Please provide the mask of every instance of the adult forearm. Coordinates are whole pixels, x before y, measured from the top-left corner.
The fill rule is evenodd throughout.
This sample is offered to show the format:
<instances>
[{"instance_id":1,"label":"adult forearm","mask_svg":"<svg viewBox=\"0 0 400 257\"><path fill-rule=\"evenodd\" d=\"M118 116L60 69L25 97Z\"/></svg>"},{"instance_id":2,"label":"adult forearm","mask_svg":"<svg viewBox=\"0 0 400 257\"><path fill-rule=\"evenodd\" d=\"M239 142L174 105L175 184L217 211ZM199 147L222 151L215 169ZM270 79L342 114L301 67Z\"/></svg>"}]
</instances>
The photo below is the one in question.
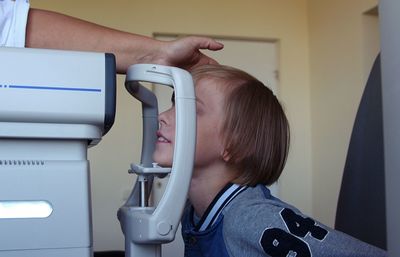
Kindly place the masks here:
<instances>
[{"instance_id":1,"label":"adult forearm","mask_svg":"<svg viewBox=\"0 0 400 257\"><path fill-rule=\"evenodd\" d=\"M27 26L26 43L27 47L60 49L106 52L115 53L117 61L117 72L124 73L129 65L134 63L150 61L157 62L154 58L158 49L161 53L161 46L163 43L148 37L120 31L65 15L49 11L35 9L31 9L29 13ZM149 56L150 52L152 56Z\"/></svg>"},{"instance_id":2,"label":"adult forearm","mask_svg":"<svg viewBox=\"0 0 400 257\"><path fill-rule=\"evenodd\" d=\"M198 65L216 63L216 61L201 52L200 50L207 50L216 51L222 49L223 45L208 37L197 37L191 36L168 42L159 41L149 37L121 31L99 25L62 14L49 11L35 9L31 9L29 13L28 20L26 38L26 47L47 48L90 51L107 52L115 54L117 66L117 72L124 74L129 66L136 63L151 63L176 66L187 69L190 69Z\"/></svg>"}]
</instances>

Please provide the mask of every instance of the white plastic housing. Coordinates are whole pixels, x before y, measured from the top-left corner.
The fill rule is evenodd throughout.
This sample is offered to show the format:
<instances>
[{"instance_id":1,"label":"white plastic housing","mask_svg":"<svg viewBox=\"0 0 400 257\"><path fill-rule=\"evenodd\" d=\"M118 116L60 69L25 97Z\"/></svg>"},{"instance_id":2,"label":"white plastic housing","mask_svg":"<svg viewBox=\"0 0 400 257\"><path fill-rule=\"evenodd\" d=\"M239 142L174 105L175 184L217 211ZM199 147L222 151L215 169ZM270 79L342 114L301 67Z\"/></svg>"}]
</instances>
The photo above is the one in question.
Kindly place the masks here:
<instances>
[{"instance_id":1,"label":"white plastic housing","mask_svg":"<svg viewBox=\"0 0 400 257\"><path fill-rule=\"evenodd\" d=\"M174 154L171 173L167 187L161 200L156 208L138 206L139 196L135 192L138 182L130 198L124 206L120 208L118 215L126 240L126 256L159 256L159 244L173 241L186 201L192 173L195 152L196 132L196 108L194 87L191 75L186 71L178 68L151 64L138 64L130 67L127 72L126 85L129 92L142 102L144 119L148 124L144 126L150 129L144 129L144 144L154 145L156 138L156 131L158 127L157 114L157 103L151 102L156 100L151 93L137 83L139 81L156 83L173 87L175 94L176 124ZM152 168L151 157L154 148L150 147L142 149L142 167L147 168L145 173L150 173L153 168L155 174L159 174L159 167ZM152 134L148 136L150 130Z\"/></svg>"},{"instance_id":2,"label":"white plastic housing","mask_svg":"<svg viewBox=\"0 0 400 257\"><path fill-rule=\"evenodd\" d=\"M0 237L0 257L89 257L93 256L89 164L87 157L88 144L95 145L113 124L115 112L115 58L110 54L36 49L14 48L0 48Z\"/></svg>"},{"instance_id":3,"label":"white plastic housing","mask_svg":"<svg viewBox=\"0 0 400 257\"><path fill-rule=\"evenodd\" d=\"M0 48L0 138L54 138L77 139L89 139L94 145L106 133L113 123L115 110L115 88L106 86L115 82L115 67L110 66L114 61L113 56L102 53L82 52L21 48Z\"/></svg>"}]
</instances>

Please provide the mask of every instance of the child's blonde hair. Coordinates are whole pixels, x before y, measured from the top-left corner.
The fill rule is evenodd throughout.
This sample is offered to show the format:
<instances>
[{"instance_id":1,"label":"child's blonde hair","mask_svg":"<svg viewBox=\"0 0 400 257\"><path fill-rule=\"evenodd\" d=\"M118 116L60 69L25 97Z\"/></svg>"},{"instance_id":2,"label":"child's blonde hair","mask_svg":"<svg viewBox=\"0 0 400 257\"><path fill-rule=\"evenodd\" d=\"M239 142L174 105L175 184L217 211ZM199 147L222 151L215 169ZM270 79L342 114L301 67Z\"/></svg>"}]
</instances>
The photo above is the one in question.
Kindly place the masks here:
<instances>
[{"instance_id":1,"label":"child's blonde hair","mask_svg":"<svg viewBox=\"0 0 400 257\"><path fill-rule=\"evenodd\" d=\"M223 117L223 124L220 132L223 140L228 159L227 163L233 167L239 172L238 178L233 182L245 185L252 186L259 184L269 185L277 181L284 167L287 158L289 146L289 125L286 116L280 103L272 91L261 82L252 76L243 71L231 67L219 65L204 65L193 69L192 73L195 83L204 79L209 79L213 82L222 84L221 88L226 94L225 102L223 104L225 108L225 117Z\"/></svg>"}]
</instances>

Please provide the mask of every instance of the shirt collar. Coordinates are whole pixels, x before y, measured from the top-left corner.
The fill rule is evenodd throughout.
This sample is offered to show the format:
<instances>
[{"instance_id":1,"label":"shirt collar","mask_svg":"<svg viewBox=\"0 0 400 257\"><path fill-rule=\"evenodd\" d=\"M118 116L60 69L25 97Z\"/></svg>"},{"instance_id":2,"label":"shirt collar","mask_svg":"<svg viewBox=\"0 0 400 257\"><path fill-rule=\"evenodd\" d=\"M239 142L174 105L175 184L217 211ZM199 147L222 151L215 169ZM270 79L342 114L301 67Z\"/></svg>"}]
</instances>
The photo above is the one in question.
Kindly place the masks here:
<instances>
[{"instance_id":1,"label":"shirt collar","mask_svg":"<svg viewBox=\"0 0 400 257\"><path fill-rule=\"evenodd\" d=\"M224 187L217 195L207 209L200 220L195 226L195 231L203 231L209 228L216 222L222 211L233 199L248 187L230 183ZM192 210L191 216L192 222L194 225L194 210L192 206Z\"/></svg>"}]
</instances>

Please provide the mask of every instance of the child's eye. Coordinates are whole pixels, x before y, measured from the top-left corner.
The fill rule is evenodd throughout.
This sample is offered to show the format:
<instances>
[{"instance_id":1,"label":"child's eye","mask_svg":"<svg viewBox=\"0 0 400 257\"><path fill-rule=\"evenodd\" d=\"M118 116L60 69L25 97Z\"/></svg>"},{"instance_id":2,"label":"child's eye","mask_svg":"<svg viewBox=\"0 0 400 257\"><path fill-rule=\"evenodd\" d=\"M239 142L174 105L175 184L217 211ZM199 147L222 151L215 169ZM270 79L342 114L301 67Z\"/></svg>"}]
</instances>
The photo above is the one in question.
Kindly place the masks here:
<instances>
[{"instance_id":1,"label":"child's eye","mask_svg":"<svg viewBox=\"0 0 400 257\"><path fill-rule=\"evenodd\" d=\"M171 97L171 101L173 106L175 105L175 93L173 92Z\"/></svg>"}]
</instances>

